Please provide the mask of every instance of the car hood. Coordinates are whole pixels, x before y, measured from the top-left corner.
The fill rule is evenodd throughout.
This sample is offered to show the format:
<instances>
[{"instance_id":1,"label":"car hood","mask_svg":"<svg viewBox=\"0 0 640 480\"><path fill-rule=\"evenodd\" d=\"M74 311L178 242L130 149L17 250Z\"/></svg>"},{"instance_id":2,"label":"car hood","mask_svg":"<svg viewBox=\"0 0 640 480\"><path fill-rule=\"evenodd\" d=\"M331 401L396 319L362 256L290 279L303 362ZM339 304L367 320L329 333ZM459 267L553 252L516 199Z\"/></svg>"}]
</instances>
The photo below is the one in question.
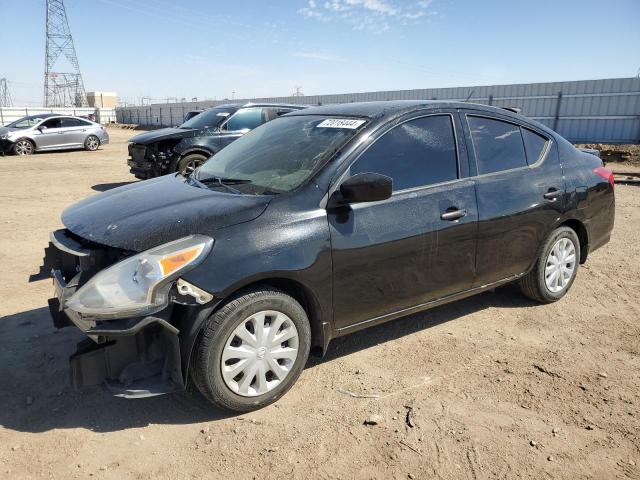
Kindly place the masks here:
<instances>
[{"instance_id":1,"label":"car hood","mask_svg":"<svg viewBox=\"0 0 640 480\"><path fill-rule=\"evenodd\" d=\"M2 136L9 133L9 134L21 129L10 128L6 127L0 127L0 136ZM24 129L25 131L28 129Z\"/></svg>"},{"instance_id":2,"label":"car hood","mask_svg":"<svg viewBox=\"0 0 640 480\"><path fill-rule=\"evenodd\" d=\"M223 193L187 184L183 176L172 174L121 187L90 197L71 206L62 213L62 222L74 234L97 243L128 250L141 251L192 234L204 234L215 238L215 231L221 228L253 220L265 210L272 197Z\"/></svg>"},{"instance_id":3,"label":"car hood","mask_svg":"<svg viewBox=\"0 0 640 480\"><path fill-rule=\"evenodd\" d=\"M202 131L198 129L164 128L163 129L155 130L143 133L130 138L128 142L145 145L168 139L179 139L197 136Z\"/></svg>"}]
</instances>

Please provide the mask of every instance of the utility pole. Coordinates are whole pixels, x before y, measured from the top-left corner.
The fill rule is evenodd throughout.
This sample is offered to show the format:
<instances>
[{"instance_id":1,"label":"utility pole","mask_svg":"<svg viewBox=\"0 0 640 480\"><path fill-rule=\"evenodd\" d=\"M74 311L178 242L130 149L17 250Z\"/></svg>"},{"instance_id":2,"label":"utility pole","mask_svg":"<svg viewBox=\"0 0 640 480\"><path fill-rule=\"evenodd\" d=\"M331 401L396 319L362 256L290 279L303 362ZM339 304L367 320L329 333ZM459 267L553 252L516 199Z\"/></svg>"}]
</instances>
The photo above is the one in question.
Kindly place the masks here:
<instances>
[{"instance_id":1,"label":"utility pole","mask_svg":"<svg viewBox=\"0 0 640 480\"><path fill-rule=\"evenodd\" d=\"M11 107L13 106L11 97L10 92L8 86L8 82L6 78L0 78L0 107Z\"/></svg>"},{"instance_id":2,"label":"utility pole","mask_svg":"<svg viewBox=\"0 0 640 480\"><path fill-rule=\"evenodd\" d=\"M290 96L295 97L299 97L304 96L304 93L302 91L302 86L294 86L295 90L293 94Z\"/></svg>"},{"instance_id":3,"label":"utility pole","mask_svg":"<svg viewBox=\"0 0 640 480\"><path fill-rule=\"evenodd\" d=\"M44 102L46 107L57 107L72 106L81 107L87 105L85 88L80 70L72 36L70 30L63 0L46 0L46 37L44 87ZM71 71L59 71L55 68L57 63L61 58L68 62Z\"/></svg>"}]
</instances>

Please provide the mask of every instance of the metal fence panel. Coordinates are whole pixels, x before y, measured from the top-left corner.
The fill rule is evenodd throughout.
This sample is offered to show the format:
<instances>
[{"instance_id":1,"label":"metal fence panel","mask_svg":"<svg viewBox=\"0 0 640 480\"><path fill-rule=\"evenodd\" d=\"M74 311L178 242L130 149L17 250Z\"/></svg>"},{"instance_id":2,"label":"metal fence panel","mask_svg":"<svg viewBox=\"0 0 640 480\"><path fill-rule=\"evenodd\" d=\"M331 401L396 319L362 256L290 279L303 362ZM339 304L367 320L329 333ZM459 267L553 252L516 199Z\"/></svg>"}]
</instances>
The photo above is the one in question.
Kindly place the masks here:
<instances>
[{"instance_id":1,"label":"metal fence panel","mask_svg":"<svg viewBox=\"0 0 640 480\"><path fill-rule=\"evenodd\" d=\"M117 121L121 123L133 123L150 126L172 126L181 124L185 113L191 110L208 108L226 103L266 102L275 103L289 103L311 105L383 100L423 99L452 100L489 104L500 107L516 107L521 109L521 113L554 128L567 139L574 142L631 143L640 143L640 77L579 81L505 85L386 91L292 97L278 97L177 103L135 107L121 107L116 109Z\"/></svg>"}]
</instances>

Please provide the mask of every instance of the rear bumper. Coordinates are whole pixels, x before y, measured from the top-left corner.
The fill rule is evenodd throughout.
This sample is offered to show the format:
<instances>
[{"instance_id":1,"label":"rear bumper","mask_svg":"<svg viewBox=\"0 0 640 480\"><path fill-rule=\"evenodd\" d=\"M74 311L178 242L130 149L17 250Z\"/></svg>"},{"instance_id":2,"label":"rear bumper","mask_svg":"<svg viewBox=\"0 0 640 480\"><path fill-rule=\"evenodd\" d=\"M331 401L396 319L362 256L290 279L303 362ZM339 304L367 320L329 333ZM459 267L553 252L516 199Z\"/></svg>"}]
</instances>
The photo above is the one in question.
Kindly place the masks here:
<instances>
[{"instance_id":1,"label":"rear bumper","mask_svg":"<svg viewBox=\"0 0 640 480\"><path fill-rule=\"evenodd\" d=\"M61 252L54 237L46 251L45 266L54 266L51 270L54 287L54 297L48 300L49 307L54 327L59 328L75 326L89 338L77 344L76 352L70 357L71 384L77 389L103 384L116 396L131 398L154 396L186 388L186 368L183 372L178 328L170 323L173 308L172 304L163 311L151 316L102 321L85 318L67 307L67 301L76 292L82 273L65 282L63 265L74 253L85 254L74 246Z\"/></svg>"}]
</instances>

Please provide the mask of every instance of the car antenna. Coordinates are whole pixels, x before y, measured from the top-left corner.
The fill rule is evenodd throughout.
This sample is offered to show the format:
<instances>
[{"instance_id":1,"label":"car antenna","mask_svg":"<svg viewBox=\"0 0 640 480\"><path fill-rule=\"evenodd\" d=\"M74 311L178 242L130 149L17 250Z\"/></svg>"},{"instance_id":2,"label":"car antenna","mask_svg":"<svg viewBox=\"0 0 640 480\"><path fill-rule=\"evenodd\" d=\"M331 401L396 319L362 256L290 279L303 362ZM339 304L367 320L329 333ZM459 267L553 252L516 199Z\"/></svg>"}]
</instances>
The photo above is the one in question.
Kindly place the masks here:
<instances>
[{"instance_id":1,"label":"car antenna","mask_svg":"<svg viewBox=\"0 0 640 480\"><path fill-rule=\"evenodd\" d=\"M466 103L469 102L469 101L473 95L475 91L475 89L472 89L470 93L467 98L466 98L464 102Z\"/></svg>"}]
</instances>

